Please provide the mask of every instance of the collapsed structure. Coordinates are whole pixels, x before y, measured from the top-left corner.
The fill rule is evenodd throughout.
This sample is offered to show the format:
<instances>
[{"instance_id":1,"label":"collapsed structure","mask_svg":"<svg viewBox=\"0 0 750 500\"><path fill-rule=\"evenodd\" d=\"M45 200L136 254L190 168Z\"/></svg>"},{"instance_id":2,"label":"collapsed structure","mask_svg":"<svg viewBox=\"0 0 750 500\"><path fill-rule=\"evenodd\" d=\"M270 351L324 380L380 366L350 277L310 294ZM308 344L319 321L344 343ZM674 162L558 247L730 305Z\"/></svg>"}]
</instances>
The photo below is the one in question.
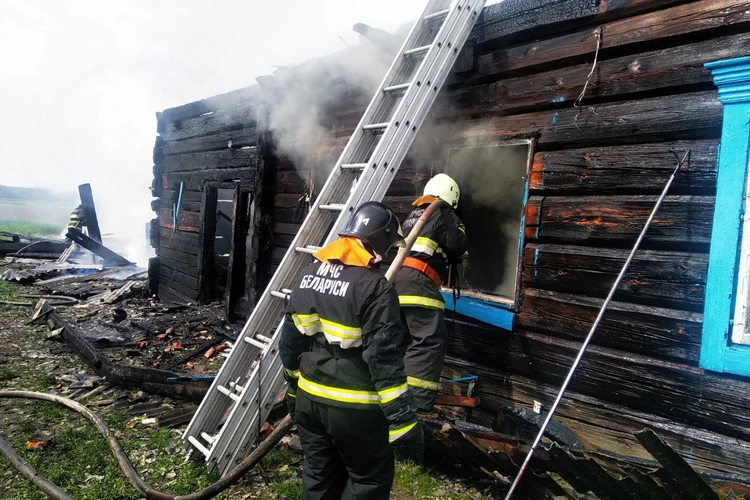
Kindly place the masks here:
<instances>
[{"instance_id":1,"label":"collapsed structure","mask_svg":"<svg viewBox=\"0 0 750 500\"><path fill-rule=\"evenodd\" d=\"M675 182L583 360L556 418L570 439L557 439L570 447L637 482L627 468L654 464L636 433L649 426L715 488L745 481L750 452L750 336L730 324L744 326L744 266L740 220L747 165L748 97L742 92L750 44L748 3L736 0L689 1L663 0L542 0L533 3L508 0L485 9L446 86L384 201L402 216L410 212L410 203L433 173L446 171L458 180L464 193L461 216L467 226L470 259L461 274L462 296L454 302L446 290L446 307L457 311L444 375L447 380L476 374L479 405L471 410L467 420L488 430L475 432L475 441L513 457L513 450L529 438L528 417L550 405L596 313L676 162L689 150L688 163ZM157 253L150 270L154 290L166 301L224 300L227 314L245 316L283 257L309 205L359 119L374 86L370 77L354 78L332 57L281 70L251 87L163 111L158 118L158 136L154 152L154 209L151 238ZM579 490L591 490L603 497L631 498L594 468L577 478L552 458L550 468ZM377 45L365 58L375 67L380 50L387 61L395 47L386 36L367 32ZM649 492L646 480L637 487Z\"/></svg>"}]
</instances>

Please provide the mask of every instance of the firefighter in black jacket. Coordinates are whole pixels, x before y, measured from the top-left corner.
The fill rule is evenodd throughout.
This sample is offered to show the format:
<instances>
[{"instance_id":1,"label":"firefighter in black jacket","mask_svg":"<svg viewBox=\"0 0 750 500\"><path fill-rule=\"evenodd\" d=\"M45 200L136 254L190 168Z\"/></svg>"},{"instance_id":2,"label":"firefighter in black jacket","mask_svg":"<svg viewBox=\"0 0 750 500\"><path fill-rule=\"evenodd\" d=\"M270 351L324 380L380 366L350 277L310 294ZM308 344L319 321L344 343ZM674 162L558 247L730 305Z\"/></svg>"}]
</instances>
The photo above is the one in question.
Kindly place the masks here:
<instances>
[{"instance_id":1,"label":"firefighter in black jacket","mask_svg":"<svg viewBox=\"0 0 750 500\"><path fill-rule=\"evenodd\" d=\"M429 204L440 199L446 202L429 217L394 282L400 301L402 318L408 331L405 369L408 376L408 384L412 389L417 407L418 416L425 418L436 418L433 408L439 386L439 381L447 345L448 332L444 318L444 301L440 292L440 285L447 280L447 266L461 257L467 251L467 240L464 225L454 212L460 197L459 187L451 177L442 173L433 177L426 185L422 196L413 203L416 208L404 222L405 235L410 231Z\"/></svg>"},{"instance_id":2,"label":"firefighter in black jacket","mask_svg":"<svg viewBox=\"0 0 750 500\"><path fill-rule=\"evenodd\" d=\"M394 456L391 446L404 455L419 459L424 447L423 432L417 419L403 367L404 345L397 292L375 266L393 245L403 242L397 218L384 204L367 201L352 214L339 238L314 254L316 261L302 272L293 289L287 308L279 348L288 386L287 401L296 424L305 456L303 482L305 499L388 499L394 475Z\"/></svg>"}]
</instances>

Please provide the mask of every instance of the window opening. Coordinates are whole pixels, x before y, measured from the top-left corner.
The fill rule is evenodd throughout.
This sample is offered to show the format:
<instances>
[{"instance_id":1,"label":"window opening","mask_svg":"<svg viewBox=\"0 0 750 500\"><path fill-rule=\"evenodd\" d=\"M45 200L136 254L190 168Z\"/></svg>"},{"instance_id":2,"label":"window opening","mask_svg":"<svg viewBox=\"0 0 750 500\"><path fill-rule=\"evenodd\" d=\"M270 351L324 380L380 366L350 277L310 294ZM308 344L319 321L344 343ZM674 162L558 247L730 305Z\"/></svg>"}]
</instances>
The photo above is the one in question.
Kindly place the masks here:
<instances>
[{"instance_id":1,"label":"window opening","mask_svg":"<svg viewBox=\"0 0 750 500\"><path fill-rule=\"evenodd\" d=\"M457 213L466 226L468 238L468 259L458 270L463 295L515 305L519 278L520 251L522 240L524 205L527 189L527 177L532 155L531 140L451 150L446 173L455 179L462 191Z\"/></svg>"}]
</instances>

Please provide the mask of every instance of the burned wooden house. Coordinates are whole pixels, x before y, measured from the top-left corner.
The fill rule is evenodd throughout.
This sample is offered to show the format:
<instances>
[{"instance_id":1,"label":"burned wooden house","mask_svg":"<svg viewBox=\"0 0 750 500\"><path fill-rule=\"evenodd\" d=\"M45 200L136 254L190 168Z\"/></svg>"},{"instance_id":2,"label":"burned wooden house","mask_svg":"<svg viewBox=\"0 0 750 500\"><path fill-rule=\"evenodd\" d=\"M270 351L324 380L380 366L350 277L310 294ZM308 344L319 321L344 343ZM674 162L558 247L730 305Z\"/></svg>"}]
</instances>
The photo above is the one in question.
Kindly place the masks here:
<instances>
[{"instance_id":1,"label":"burned wooden house","mask_svg":"<svg viewBox=\"0 0 750 500\"><path fill-rule=\"evenodd\" d=\"M512 418L521 409L530 414L550 406L597 312L676 163L690 153L587 352L555 419L576 438L569 444L584 465L554 459L554 450L548 452L549 468L580 492L590 490L603 498L666 498L650 494L652 483L693 498L691 488L670 478L655 480L630 467L650 467L655 463L634 433L651 428L715 489L726 492L726 483L750 485L750 329L747 317L750 235L743 220L750 140L750 2L737 0L542 0L531 2L509 0L486 8L385 201L403 216L432 174L444 171L458 179L464 193L460 209L470 240L469 259L461 274L462 295L455 302L446 288L446 308L456 311L444 378L478 375L478 407L471 410L468 421L482 427L474 441L496 450L494 468L507 475L517 468L508 443L528 441L528 432ZM161 298L174 301L225 300L228 313L246 315L294 237L307 207L365 108L371 88L341 84L318 109L319 126L326 131L302 156L281 148L265 107L267 92L281 92L295 80L294 67L247 88L160 112L154 159L154 210L151 239L157 253L150 269ZM589 459L608 467L604 476Z\"/></svg>"}]
</instances>

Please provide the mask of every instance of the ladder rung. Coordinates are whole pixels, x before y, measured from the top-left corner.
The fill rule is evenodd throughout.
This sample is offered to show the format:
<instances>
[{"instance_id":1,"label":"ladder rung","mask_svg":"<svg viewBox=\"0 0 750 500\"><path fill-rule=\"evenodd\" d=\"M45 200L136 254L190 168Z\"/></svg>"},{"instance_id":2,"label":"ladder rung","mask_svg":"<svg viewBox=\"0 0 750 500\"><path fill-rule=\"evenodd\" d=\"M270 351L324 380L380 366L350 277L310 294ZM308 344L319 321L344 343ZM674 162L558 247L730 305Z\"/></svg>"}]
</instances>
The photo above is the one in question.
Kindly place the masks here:
<instances>
[{"instance_id":1,"label":"ladder rung","mask_svg":"<svg viewBox=\"0 0 750 500\"><path fill-rule=\"evenodd\" d=\"M237 401L241 398L239 396L230 390L225 387L221 385L218 385L217 388L222 394L224 394L229 397L235 401Z\"/></svg>"},{"instance_id":2,"label":"ladder rung","mask_svg":"<svg viewBox=\"0 0 750 500\"><path fill-rule=\"evenodd\" d=\"M418 47L404 51L403 53L405 56L418 54L421 53L426 52L431 48L432 44L431 44L423 46L419 47Z\"/></svg>"},{"instance_id":3,"label":"ladder rung","mask_svg":"<svg viewBox=\"0 0 750 500\"><path fill-rule=\"evenodd\" d=\"M202 445L199 440L192 436L188 436L188 439L191 444L199 451L205 456L208 457L210 453L210 451Z\"/></svg>"},{"instance_id":4,"label":"ladder rung","mask_svg":"<svg viewBox=\"0 0 750 500\"><path fill-rule=\"evenodd\" d=\"M273 290L269 292L272 296L284 299L287 299L289 295L290 294L281 291L277 291Z\"/></svg>"},{"instance_id":5,"label":"ladder rung","mask_svg":"<svg viewBox=\"0 0 750 500\"><path fill-rule=\"evenodd\" d=\"M445 9L426 16L423 19L426 21L435 19L447 15L450 11L450 9Z\"/></svg>"},{"instance_id":6,"label":"ladder rung","mask_svg":"<svg viewBox=\"0 0 750 500\"><path fill-rule=\"evenodd\" d=\"M203 439L210 444L213 444L216 439L216 437L210 435L205 432L201 432L201 434L200 434Z\"/></svg>"},{"instance_id":7,"label":"ladder rung","mask_svg":"<svg viewBox=\"0 0 750 500\"><path fill-rule=\"evenodd\" d=\"M344 204L328 204L326 205L320 205L319 208L323 210L336 211L340 211L344 210L345 206Z\"/></svg>"},{"instance_id":8,"label":"ladder rung","mask_svg":"<svg viewBox=\"0 0 750 500\"><path fill-rule=\"evenodd\" d=\"M234 382L230 382L229 384L231 388L237 392L237 393L241 393L244 389L244 387Z\"/></svg>"},{"instance_id":9,"label":"ladder rung","mask_svg":"<svg viewBox=\"0 0 750 500\"><path fill-rule=\"evenodd\" d=\"M348 169L357 170L366 168L368 164L366 163L354 163L352 164L342 164L341 167L343 169Z\"/></svg>"},{"instance_id":10,"label":"ladder rung","mask_svg":"<svg viewBox=\"0 0 750 500\"><path fill-rule=\"evenodd\" d=\"M270 344L272 342L272 338L270 338L260 334L256 334L256 337L262 341Z\"/></svg>"},{"instance_id":11,"label":"ladder rung","mask_svg":"<svg viewBox=\"0 0 750 500\"><path fill-rule=\"evenodd\" d=\"M386 87L382 90L385 92L390 92L399 90L408 89L411 85L411 83L404 83L402 84L394 85Z\"/></svg>"},{"instance_id":12,"label":"ladder rung","mask_svg":"<svg viewBox=\"0 0 750 500\"><path fill-rule=\"evenodd\" d=\"M317 252L317 251L321 249L321 247L317 246L309 245L305 247L295 247L295 251L302 253L313 254Z\"/></svg>"},{"instance_id":13,"label":"ladder rung","mask_svg":"<svg viewBox=\"0 0 750 500\"><path fill-rule=\"evenodd\" d=\"M388 122L383 122L385 123L380 123L370 124L364 125L363 128L365 130L374 130L383 129L387 128L389 124Z\"/></svg>"},{"instance_id":14,"label":"ladder rung","mask_svg":"<svg viewBox=\"0 0 750 500\"><path fill-rule=\"evenodd\" d=\"M261 349L266 349L268 346L268 344L259 341L252 338L248 336L246 336L245 338L244 336L245 343L246 342L252 345Z\"/></svg>"}]
</instances>

